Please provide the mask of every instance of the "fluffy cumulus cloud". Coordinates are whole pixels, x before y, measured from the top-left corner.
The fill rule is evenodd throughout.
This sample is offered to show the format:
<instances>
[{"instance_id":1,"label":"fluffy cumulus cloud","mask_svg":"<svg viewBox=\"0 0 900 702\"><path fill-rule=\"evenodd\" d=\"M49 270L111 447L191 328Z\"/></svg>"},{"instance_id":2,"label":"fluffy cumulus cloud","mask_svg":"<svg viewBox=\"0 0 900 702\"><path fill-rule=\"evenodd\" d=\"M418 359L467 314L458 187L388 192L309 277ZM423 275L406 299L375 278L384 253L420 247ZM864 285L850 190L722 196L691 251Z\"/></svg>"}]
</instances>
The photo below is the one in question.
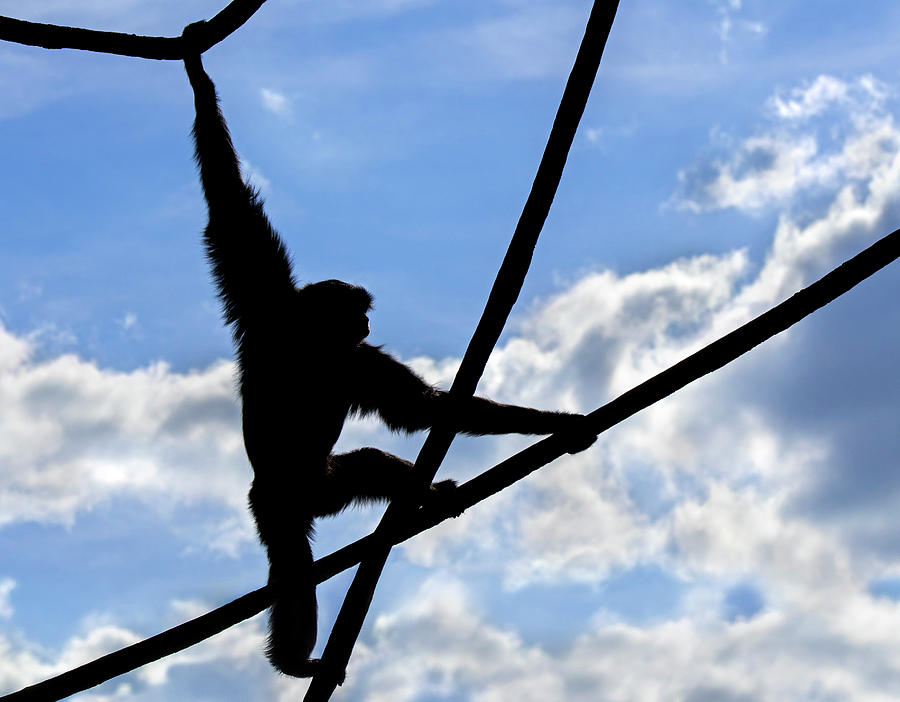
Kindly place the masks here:
<instances>
[{"instance_id":1,"label":"fluffy cumulus cloud","mask_svg":"<svg viewBox=\"0 0 900 702\"><path fill-rule=\"evenodd\" d=\"M469 699L483 701L517 699L742 701L800 699L893 700L900 678L900 625L895 534L889 520L900 504L900 484L888 477L896 471L897 336L872 319L839 312L820 316L610 431L588 452L564 458L514 488L402 547L405 559L433 573L383 610L357 647L343 695L361 700ZM754 262L747 251L695 256L624 276L607 270L589 273L523 314L489 364L480 390L502 401L586 411L619 394L771 306L833 265L846 248L858 249L889 229L900 191L900 138L881 86L869 78L844 82L824 77L770 99L771 129L740 141L709 169L682 174L681 203L694 210L771 208L815 190L801 210L782 208L764 260ZM79 514L106 499L213 500L242 511L248 473L237 428L230 364L179 375L160 364L128 373L111 373L70 355L37 363L31 343L4 331L0 335L0 509L4 524L47 519L77 524ZM297 696L297 684L268 676L259 657L260 623L254 622L128 679L126 692L162 686L190 670L239 669L265 680L273 697ZM12 636L0 640L0 687L8 689L64 667L78 653L124 643L135 635L109 623L65 644L54 662ZM459 443L450 459L450 473L469 474L523 445L519 438ZM615 597L616 588L643 588L655 586L641 617ZM430 379L447 381L457 360L416 359L413 364ZM391 439L371 422L352 425L348 439L389 446ZM0 580L0 615L15 620L13 580ZM843 115L826 147L817 119ZM869 490L848 491L839 477L851 471Z\"/></svg>"},{"instance_id":2,"label":"fluffy cumulus cloud","mask_svg":"<svg viewBox=\"0 0 900 702\"><path fill-rule=\"evenodd\" d=\"M133 498L151 505L193 504L208 502L225 505L231 513L242 515L249 469L243 449L233 385L233 364L222 361L202 370L184 374L173 373L162 362L127 373L104 370L71 354L36 362L34 343L0 329L0 466L0 524L7 525L24 522L53 522L71 525L83 513L106 501Z\"/></svg>"},{"instance_id":3,"label":"fluffy cumulus cloud","mask_svg":"<svg viewBox=\"0 0 900 702\"><path fill-rule=\"evenodd\" d=\"M714 377L705 379L605 435L590 452L564 459L452 527L425 535L407 547L407 556L439 568L446 578L425 584L414 602L378 620L358 681L360 699L414 699L420 694L481 699L689 700L892 699L898 682L895 532L889 517L900 500L894 481L897 387L889 358L897 352L896 335L857 318L841 315L785 334ZM772 98L767 105L782 130L734 142L697 211L732 206L745 210L778 206L814 189L817 197L796 210L782 208L764 261L752 262L745 251L680 260L654 270L620 276L608 271L591 273L532 309L489 365L482 388L508 401L588 410L632 386L771 306L828 269L848 249L858 249L892 228L900 186L900 138L885 104L886 88L867 77L843 83L826 77ZM529 644L525 626L502 625L492 610L506 597L518 606L555 609L554 597L570 598L580 585L594 593L594 613L561 650ZM670 578L677 602L642 622L607 596L616 581L638 585L648 572L661 572ZM459 583L489 567L502 572L502 593L496 597ZM875 333L872 370L843 348L843 337ZM817 116L834 112L846 118L826 150L820 147ZM751 150L766 144L772 153L756 171L746 166ZM854 391L860 385L875 384L880 397ZM855 482L873 486L871 490L849 489L851 471ZM823 373L834 391L822 393ZM824 337L829 349L812 345Z\"/></svg>"},{"instance_id":4,"label":"fluffy cumulus cloud","mask_svg":"<svg viewBox=\"0 0 900 702\"><path fill-rule=\"evenodd\" d=\"M585 701L679 700L743 702L749 700L772 701L788 699L854 699L891 700L898 679L894 661L899 644L891 629L896 626L900 610L890 602L838 601L839 611L821 611L822 601L779 611L772 608L751 619L724 620L710 616L684 617L642 628L598 617L588 621L566 650L552 653L527 642L513 630L496 626L478 606L476 597L459 581L426 581L413 602L376 620L371 641L350 670L350 698L372 700L411 700L426 697L487 701L568 699Z\"/></svg>"},{"instance_id":5,"label":"fluffy cumulus cloud","mask_svg":"<svg viewBox=\"0 0 900 702\"><path fill-rule=\"evenodd\" d=\"M92 702L109 702L113 700L151 700L165 698L167 686L185 671L197 674L199 678L225 680L233 692L244 693L241 698L252 698L259 694L260 687L258 681L266 672L267 664L260 654L265 635L262 619L258 616L229 629L197 645L95 688L77 698ZM71 669L115 649L137 642L142 638L138 633L95 616L86 620L80 632L67 639L54 654L19 636L0 636L0 689L13 690ZM208 603L176 600L170 603L168 617L173 623L202 614L210 609ZM271 678L267 683L272 697L276 698L290 691L296 699L298 690L297 683ZM185 693L190 699L206 694L209 689L208 683L199 687L197 693Z\"/></svg>"},{"instance_id":6,"label":"fluffy cumulus cloud","mask_svg":"<svg viewBox=\"0 0 900 702\"><path fill-rule=\"evenodd\" d=\"M848 188L877 185L880 175L894 169L900 135L893 114L887 109L891 91L870 75L846 82L824 74L804 85L772 96L766 106L771 119L766 129L739 141L720 131L714 133L714 155L679 173L680 188L672 200L676 205L695 212L729 208L752 212L791 201L795 204L834 190L838 185Z\"/></svg>"},{"instance_id":7,"label":"fluffy cumulus cloud","mask_svg":"<svg viewBox=\"0 0 900 702\"><path fill-rule=\"evenodd\" d=\"M0 684L5 689L16 689L41 679L63 672L116 648L134 643L140 638L131 631L112 625L101 625L85 633L71 638L62 649L57 660L49 662L28 646L16 645L7 639L0 637Z\"/></svg>"}]
</instances>

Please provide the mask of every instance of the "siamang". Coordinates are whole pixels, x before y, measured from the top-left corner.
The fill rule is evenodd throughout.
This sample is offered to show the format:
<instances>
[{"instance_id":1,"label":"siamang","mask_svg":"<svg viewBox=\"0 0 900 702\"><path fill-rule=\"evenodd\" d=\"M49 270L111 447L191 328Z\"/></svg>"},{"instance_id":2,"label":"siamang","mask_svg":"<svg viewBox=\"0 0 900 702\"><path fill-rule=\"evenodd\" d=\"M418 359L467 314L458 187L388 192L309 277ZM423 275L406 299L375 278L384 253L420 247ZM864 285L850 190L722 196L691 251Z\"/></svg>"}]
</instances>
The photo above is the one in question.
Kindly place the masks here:
<instances>
[{"instance_id":1,"label":"siamang","mask_svg":"<svg viewBox=\"0 0 900 702\"><path fill-rule=\"evenodd\" d=\"M341 454L331 453L347 416L378 414L390 430L412 432L440 424L470 435L515 433L546 434L572 427L581 415L503 405L479 397L457 400L425 383L418 375L376 346L365 343L373 297L363 288L333 279L297 287L285 245L267 219L259 193L242 178L239 163L212 81L203 69L199 52L188 51L184 63L195 97L196 116L193 129L195 155L208 208L204 242L227 324L231 324L236 351L245 448L254 472L248 501L269 560L268 584L273 598L269 618L268 658L277 670L295 677L310 677L322 663L309 657L316 641L317 609L310 542L315 518L337 514L352 503L368 503L403 496L411 500L447 496L455 486L452 480L433 484L423 497L416 493L410 462L372 447ZM183 32L186 46L195 47L198 27L191 25ZM577 451L593 442L590 436Z\"/></svg>"}]
</instances>

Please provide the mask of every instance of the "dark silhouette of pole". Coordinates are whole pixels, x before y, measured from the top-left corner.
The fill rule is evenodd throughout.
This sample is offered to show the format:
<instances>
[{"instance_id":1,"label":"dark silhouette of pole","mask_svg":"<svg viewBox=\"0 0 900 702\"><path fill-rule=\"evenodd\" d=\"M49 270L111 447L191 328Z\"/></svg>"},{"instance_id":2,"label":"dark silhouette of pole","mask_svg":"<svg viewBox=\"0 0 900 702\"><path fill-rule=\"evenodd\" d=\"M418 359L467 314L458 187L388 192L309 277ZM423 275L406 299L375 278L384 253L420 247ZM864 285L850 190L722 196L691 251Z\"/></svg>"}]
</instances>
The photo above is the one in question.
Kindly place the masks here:
<instances>
[{"instance_id":1,"label":"dark silhouette of pole","mask_svg":"<svg viewBox=\"0 0 900 702\"><path fill-rule=\"evenodd\" d=\"M564 454L570 446L583 445L584 434L598 434L701 377L720 368L830 302L900 256L900 233L898 229L779 305L589 414L577 431L561 432L534 444L459 487L444 512L410 511L410 505L392 504L374 533L315 562L313 573L317 583L359 562L361 566L346 598L324 655L336 664L330 670L341 670L348 660L391 547L489 497ZM619 3L596 1L532 188L482 316L450 391L456 397L472 394L520 291L541 229L549 211ZM49 701L69 696L197 643L263 610L272 601L265 586L195 619L59 675L0 698L0 702ZM0 39L47 48L72 48L156 59L182 59L185 49L181 37L149 37L35 23L0 16ZM206 23L207 37L190 51L205 51L238 29L266 0L235 0ZM416 473L424 486L432 480L453 439L453 431L439 428L430 433L416 462ZM330 698L338 678L315 677L305 698L312 702Z\"/></svg>"},{"instance_id":2,"label":"dark silhouette of pole","mask_svg":"<svg viewBox=\"0 0 900 702\"><path fill-rule=\"evenodd\" d=\"M583 432L600 433L664 398L690 383L720 368L824 306L900 257L900 230L896 230L782 303L599 408L585 418ZM267 588L263 587L194 619L47 680L1 697L0 702L51 702L84 690L195 644L260 612L270 604ZM371 534L316 561L313 567L314 580L319 583L356 564L374 550L398 544L503 490L566 452L572 437L561 433L537 442L459 486L445 512L421 511L389 532Z\"/></svg>"},{"instance_id":3,"label":"dark silhouette of pole","mask_svg":"<svg viewBox=\"0 0 900 702\"><path fill-rule=\"evenodd\" d=\"M75 49L160 60L182 60L185 53L181 37L160 37L94 30L32 22L0 16L0 40L7 41L49 49ZM234 0L206 23L208 34L200 46L192 49L201 53L223 40L239 28L261 7L265 0Z\"/></svg>"},{"instance_id":4,"label":"dark silhouette of pole","mask_svg":"<svg viewBox=\"0 0 900 702\"><path fill-rule=\"evenodd\" d=\"M531 189L506 254L495 279L484 310L450 389L450 396L461 397L473 395L486 364L520 292L529 268L535 246L555 196L576 131L587 102L616 12L619 0L595 0L544 151ZM391 548L389 543L361 563L348 590L323 653L323 669L314 677L303 702L326 702L340 682L365 618ZM429 434L415 462L414 474L423 489L432 481L455 436L451 428L435 427ZM389 506L375 532L391 530L414 505L394 500Z\"/></svg>"}]
</instances>

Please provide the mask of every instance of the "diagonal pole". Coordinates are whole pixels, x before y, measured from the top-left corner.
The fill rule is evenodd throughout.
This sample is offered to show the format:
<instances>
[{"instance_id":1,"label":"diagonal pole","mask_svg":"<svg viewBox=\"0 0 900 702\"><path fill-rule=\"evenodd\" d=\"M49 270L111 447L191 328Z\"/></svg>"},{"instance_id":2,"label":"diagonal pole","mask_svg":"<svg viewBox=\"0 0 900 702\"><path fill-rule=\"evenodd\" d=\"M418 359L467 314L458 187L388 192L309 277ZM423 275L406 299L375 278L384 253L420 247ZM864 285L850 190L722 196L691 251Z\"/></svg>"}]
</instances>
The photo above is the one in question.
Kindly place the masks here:
<instances>
[{"instance_id":1,"label":"diagonal pole","mask_svg":"<svg viewBox=\"0 0 900 702\"><path fill-rule=\"evenodd\" d=\"M785 330L834 300L900 257L900 230L895 230L795 295L723 337L609 402L586 417L583 431L599 433L630 417L696 380L724 366L769 338ZM199 617L36 684L0 697L0 702L51 702L82 691L195 644L261 612L271 601L265 586ZM538 442L487 470L459 487L444 512L425 511L412 517L389 535L389 544L396 545L501 491L563 454L568 446L564 435L554 435ZM384 541L371 534L315 561L312 574L316 583L322 582L360 562L373 549L384 547Z\"/></svg>"},{"instance_id":2,"label":"diagonal pole","mask_svg":"<svg viewBox=\"0 0 900 702\"><path fill-rule=\"evenodd\" d=\"M523 285L538 238L555 196L580 119L584 111L617 10L618 0L595 0L579 49L530 192L483 312L449 392L452 397L472 396L488 360ZM314 677L303 702L327 702L340 682L367 613L379 579L391 549L388 542L384 547L373 550L370 556L361 562L335 623L323 654L324 670ZM455 436L448 427L436 427L429 434L415 463L414 476L424 489L433 479ZM411 505L397 502L390 504L375 533L391 532L410 510Z\"/></svg>"}]
</instances>

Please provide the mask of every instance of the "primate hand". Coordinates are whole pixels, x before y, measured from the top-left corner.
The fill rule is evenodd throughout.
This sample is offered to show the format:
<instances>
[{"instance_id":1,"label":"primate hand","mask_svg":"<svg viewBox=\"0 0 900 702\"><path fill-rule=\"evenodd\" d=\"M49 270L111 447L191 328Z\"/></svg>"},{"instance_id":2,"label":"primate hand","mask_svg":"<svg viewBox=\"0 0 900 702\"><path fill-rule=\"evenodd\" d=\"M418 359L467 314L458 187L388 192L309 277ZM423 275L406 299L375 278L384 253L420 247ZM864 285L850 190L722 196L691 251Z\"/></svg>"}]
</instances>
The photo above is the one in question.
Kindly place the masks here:
<instances>
[{"instance_id":1,"label":"primate hand","mask_svg":"<svg viewBox=\"0 0 900 702\"><path fill-rule=\"evenodd\" d=\"M193 56L199 56L203 51L203 41L206 37L208 32L205 21L199 21L188 25L183 29L181 37L185 49L184 54L186 59Z\"/></svg>"},{"instance_id":2,"label":"primate hand","mask_svg":"<svg viewBox=\"0 0 900 702\"><path fill-rule=\"evenodd\" d=\"M573 421L571 425L571 430L568 426L565 431L572 431L572 438L567 449L567 453L574 454L584 451L595 443L597 439L597 435L590 432L585 432L581 427L585 426L585 415L573 415Z\"/></svg>"}]
</instances>

